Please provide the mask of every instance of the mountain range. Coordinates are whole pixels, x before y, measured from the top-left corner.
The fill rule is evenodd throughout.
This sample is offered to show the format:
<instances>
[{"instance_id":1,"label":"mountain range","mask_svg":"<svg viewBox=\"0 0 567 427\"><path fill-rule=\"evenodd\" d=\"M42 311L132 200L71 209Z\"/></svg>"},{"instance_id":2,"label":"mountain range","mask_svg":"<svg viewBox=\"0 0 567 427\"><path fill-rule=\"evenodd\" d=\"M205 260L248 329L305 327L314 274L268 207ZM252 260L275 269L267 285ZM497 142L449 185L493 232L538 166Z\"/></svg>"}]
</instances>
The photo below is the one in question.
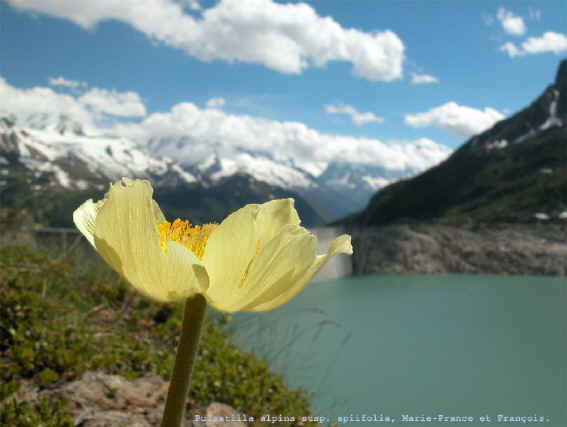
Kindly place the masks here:
<instances>
[{"instance_id":1,"label":"mountain range","mask_svg":"<svg viewBox=\"0 0 567 427\"><path fill-rule=\"evenodd\" d=\"M90 198L97 200L103 197L109 183L125 176L151 180L155 190L154 196L168 217L190 218L193 223L220 221L231 212L248 203L259 203L276 198L292 197L296 199L295 205L306 225L311 226L323 225L327 220L318 208L295 193L257 180L248 175L237 173L221 179L210 180L200 174L196 176L170 159L157 156L126 139L109 136L87 136L81 125L62 115L55 121L47 115L29 117L29 125L24 128L16 126L9 118L0 118L0 207L31 212L35 221L52 226L72 226L71 212L84 201Z\"/></svg>"},{"instance_id":2,"label":"mountain range","mask_svg":"<svg viewBox=\"0 0 567 427\"><path fill-rule=\"evenodd\" d=\"M72 118L63 115L35 114L22 118L8 114L0 119L0 200L2 208L26 209L33 213L36 220L54 226L71 226L71 211L87 198L100 199L111 182L125 176L152 180L156 197L168 217L190 218L193 222L218 221L245 203L260 203L274 198L293 197L304 224L311 227L332 224L382 225L395 222L430 221L448 224L461 224L483 222L505 222L564 221L567 213L567 59L560 63L555 81L529 106L470 139L440 163L424 171L406 169L392 170L379 162L362 164L335 160L321 166L319 170L307 169L278 153L259 151L218 141L195 141L190 135L154 137L141 143L112 133L94 132ZM432 141L414 143L416 150L429 150Z\"/></svg>"},{"instance_id":3,"label":"mountain range","mask_svg":"<svg viewBox=\"0 0 567 427\"><path fill-rule=\"evenodd\" d=\"M342 225L373 226L398 223L429 222L451 225L498 223L564 222L567 218L567 59L560 63L555 79L533 103L512 116L497 123L491 128L471 138L443 162L412 178L400 180L380 190L373 196L365 209L335 222Z\"/></svg>"},{"instance_id":4,"label":"mountain range","mask_svg":"<svg viewBox=\"0 0 567 427\"><path fill-rule=\"evenodd\" d=\"M169 217L179 216L189 218L195 222L218 221L245 203L260 203L274 198L293 197L303 222L307 227L320 226L364 207L376 190L398 179L419 172L414 169L390 170L381 164L355 164L344 161L331 161L321 167L321 171L309 171L277 153L254 151L241 146L229 146L218 141L195 141L189 136L152 138L142 143L110 133L94 132L69 116L41 113L19 118L10 113L0 118L0 200L2 208L29 209L37 221L54 226L72 226L69 212L87 198L100 199L110 183L125 176L150 180L154 186L156 199ZM437 144L425 139L414 144L416 150L438 150Z\"/></svg>"}]
</instances>

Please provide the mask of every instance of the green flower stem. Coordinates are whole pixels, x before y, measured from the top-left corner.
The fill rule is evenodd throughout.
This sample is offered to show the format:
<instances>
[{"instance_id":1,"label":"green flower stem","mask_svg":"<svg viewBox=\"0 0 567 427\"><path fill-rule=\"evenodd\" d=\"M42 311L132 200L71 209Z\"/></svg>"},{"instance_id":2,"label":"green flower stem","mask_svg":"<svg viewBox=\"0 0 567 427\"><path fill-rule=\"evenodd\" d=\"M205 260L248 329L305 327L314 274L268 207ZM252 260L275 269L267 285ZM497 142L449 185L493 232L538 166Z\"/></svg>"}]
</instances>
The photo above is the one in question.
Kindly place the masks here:
<instances>
[{"instance_id":1,"label":"green flower stem","mask_svg":"<svg viewBox=\"0 0 567 427\"><path fill-rule=\"evenodd\" d=\"M163 417L161 427L179 427L184 417L186 403L193 367L197 352L201 330L206 309L206 300L200 293L186 299L182 330L174 367L170 383Z\"/></svg>"}]
</instances>

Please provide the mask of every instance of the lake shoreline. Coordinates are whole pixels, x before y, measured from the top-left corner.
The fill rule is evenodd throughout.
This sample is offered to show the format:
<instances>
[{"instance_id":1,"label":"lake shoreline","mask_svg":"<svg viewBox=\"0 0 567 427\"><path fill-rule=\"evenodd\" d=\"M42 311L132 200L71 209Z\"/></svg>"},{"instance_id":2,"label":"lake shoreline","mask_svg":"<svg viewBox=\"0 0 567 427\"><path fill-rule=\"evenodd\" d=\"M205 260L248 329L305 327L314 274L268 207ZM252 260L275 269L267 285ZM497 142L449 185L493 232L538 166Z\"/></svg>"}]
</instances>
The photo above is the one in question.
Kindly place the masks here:
<instances>
[{"instance_id":1,"label":"lake shoreline","mask_svg":"<svg viewBox=\"0 0 567 427\"><path fill-rule=\"evenodd\" d=\"M444 225L419 223L389 225L377 227L364 227L344 226L343 230L352 236L354 252L352 256L352 275L385 274L438 274L455 273L474 274L567 276L567 228L565 224L500 224L457 227Z\"/></svg>"}]
</instances>

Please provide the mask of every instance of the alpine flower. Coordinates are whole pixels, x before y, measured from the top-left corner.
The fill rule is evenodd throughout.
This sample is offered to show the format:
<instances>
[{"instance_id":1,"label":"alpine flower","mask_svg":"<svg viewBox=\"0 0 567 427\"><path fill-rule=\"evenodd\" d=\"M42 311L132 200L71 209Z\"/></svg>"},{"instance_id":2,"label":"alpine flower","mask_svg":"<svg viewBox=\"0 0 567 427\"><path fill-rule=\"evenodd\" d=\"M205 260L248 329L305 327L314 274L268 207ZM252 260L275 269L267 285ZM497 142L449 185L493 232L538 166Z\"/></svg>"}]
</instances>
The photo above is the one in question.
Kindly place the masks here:
<instances>
[{"instance_id":1,"label":"alpine flower","mask_svg":"<svg viewBox=\"0 0 567 427\"><path fill-rule=\"evenodd\" d=\"M209 224L194 226L188 221L177 219L172 223L167 221L158 205L153 199L153 189L149 181L123 178L122 182L112 184L104 199L95 203L90 199L83 203L72 215L77 227L108 264L145 295L162 302L185 300L185 308L182 328L162 420L161 427L179 427L183 422L192 373L207 303L221 311L229 312L270 310L284 304L300 292L331 256L340 253L353 254L350 235L343 235L335 239L325 255L316 255L317 238L302 226L292 199L273 200L263 204L249 204L228 216L221 224Z\"/></svg>"},{"instance_id":2,"label":"alpine flower","mask_svg":"<svg viewBox=\"0 0 567 427\"><path fill-rule=\"evenodd\" d=\"M88 199L72 215L77 227L108 264L142 293L158 301L167 302L184 300L200 293L211 306L223 312L262 311L273 309L287 302L304 289L313 277L332 256L339 253L352 254L351 236L344 234L335 239L325 255L317 255L317 238L300 224L300 220L291 198L274 200L261 204L249 204L226 217L220 224L193 225L188 221L177 220L168 223L153 196L153 189L149 181L123 178L122 182L112 184L104 199L97 202Z\"/></svg>"}]
</instances>

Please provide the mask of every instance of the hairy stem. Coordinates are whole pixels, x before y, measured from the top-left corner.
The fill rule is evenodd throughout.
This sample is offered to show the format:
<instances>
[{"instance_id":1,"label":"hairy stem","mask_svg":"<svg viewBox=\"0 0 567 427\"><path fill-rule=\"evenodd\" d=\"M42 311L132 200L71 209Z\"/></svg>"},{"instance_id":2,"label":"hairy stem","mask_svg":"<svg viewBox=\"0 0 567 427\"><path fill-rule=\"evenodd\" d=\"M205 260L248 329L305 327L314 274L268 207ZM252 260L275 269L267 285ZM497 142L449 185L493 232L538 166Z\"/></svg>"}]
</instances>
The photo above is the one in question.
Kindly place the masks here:
<instances>
[{"instance_id":1,"label":"hairy stem","mask_svg":"<svg viewBox=\"0 0 567 427\"><path fill-rule=\"evenodd\" d=\"M200 335L206 308L206 300L201 294L197 294L186 300L181 336L176 356L174 368L171 379L163 417L161 427L179 427L184 417L187 397L194 363L198 347Z\"/></svg>"}]
</instances>

